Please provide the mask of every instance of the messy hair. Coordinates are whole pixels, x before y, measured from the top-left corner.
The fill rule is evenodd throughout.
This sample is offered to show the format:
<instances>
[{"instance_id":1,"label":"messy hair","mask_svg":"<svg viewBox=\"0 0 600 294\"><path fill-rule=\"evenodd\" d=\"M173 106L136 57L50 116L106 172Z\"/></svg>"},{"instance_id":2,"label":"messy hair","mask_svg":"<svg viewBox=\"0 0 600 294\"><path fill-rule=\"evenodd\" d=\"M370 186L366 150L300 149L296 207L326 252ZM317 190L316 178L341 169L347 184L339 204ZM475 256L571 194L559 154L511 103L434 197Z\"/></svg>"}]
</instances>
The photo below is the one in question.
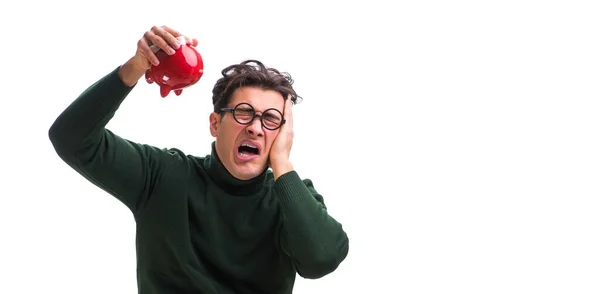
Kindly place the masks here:
<instances>
[{"instance_id":1,"label":"messy hair","mask_svg":"<svg viewBox=\"0 0 600 294\"><path fill-rule=\"evenodd\" d=\"M257 87L266 90L273 90L278 92L282 95L283 99L287 99L290 95L293 104L297 104L303 100L295 91L292 86L294 81L287 72L280 72L276 69L267 67L257 60L247 60L240 63L229 66L222 70L222 77L217 81L213 89L213 101L214 111L218 112L229 104L232 95L235 90L242 87L247 86Z\"/></svg>"}]
</instances>

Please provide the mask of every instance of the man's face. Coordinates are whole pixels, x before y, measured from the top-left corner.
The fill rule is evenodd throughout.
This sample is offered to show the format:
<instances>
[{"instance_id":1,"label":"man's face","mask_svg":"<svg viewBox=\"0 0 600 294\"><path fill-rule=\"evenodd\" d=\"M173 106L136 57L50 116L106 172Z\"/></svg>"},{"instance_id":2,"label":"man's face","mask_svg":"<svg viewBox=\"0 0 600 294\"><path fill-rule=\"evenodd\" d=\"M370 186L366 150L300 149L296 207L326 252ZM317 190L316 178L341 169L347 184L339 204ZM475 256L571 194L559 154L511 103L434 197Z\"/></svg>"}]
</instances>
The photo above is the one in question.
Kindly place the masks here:
<instances>
[{"instance_id":1,"label":"man's face","mask_svg":"<svg viewBox=\"0 0 600 294\"><path fill-rule=\"evenodd\" d=\"M216 138L216 148L217 154L228 171L235 177L241 180L248 180L257 176L266 169L272 144L280 129L270 130L262 126L260 119L256 118L248 125L241 124L234 119L233 112L224 112L220 114L210 113L210 131L212 136ZM242 87L235 91L227 108L234 108L241 103L248 103L238 106L238 118L243 118L245 114L249 114L250 105L258 115L262 115L266 109L275 108L282 114L284 109L284 100L280 92L252 87ZM277 114L270 111L269 113Z\"/></svg>"}]
</instances>

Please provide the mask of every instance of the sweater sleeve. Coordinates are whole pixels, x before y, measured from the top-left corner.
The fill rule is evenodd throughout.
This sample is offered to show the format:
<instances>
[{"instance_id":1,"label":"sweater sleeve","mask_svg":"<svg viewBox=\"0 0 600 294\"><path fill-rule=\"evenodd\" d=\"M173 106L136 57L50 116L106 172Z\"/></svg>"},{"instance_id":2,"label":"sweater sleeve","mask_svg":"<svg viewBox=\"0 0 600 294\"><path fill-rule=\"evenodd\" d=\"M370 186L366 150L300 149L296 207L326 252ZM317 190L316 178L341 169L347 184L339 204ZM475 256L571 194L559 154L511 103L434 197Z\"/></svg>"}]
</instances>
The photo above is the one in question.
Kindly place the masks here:
<instances>
[{"instance_id":1,"label":"sweater sleeve","mask_svg":"<svg viewBox=\"0 0 600 294\"><path fill-rule=\"evenodd\" d=\"M95 185L117 198L123 203L135 214L148 199L164 171L167 157L174 157L174 153L170 153L166 150L143 144L138 144L122 138L104 127L113 116L120 105L133 88L124 84L119 77L117 68L90 86L73 102L61 113L50 128L49 137L59 157L78 173Z\"/></svg>"},{"instance_id":2,"label":"sweater sleeve","mask_svg":"<svg viewBox=\"0 0 600 294\"><path fill-rule=\"evenodd\" d=\"M292 258L299 276L311 279L318 279L334 271L347 256L349 249L349 240L341 224L328 214L323 198L315 189L311 180L302 180L294 170L279 177L275 184L275 190L279 196L283 220L282 228L280 232L280 245L283 251Z\"/></svg>"}]
</instances>

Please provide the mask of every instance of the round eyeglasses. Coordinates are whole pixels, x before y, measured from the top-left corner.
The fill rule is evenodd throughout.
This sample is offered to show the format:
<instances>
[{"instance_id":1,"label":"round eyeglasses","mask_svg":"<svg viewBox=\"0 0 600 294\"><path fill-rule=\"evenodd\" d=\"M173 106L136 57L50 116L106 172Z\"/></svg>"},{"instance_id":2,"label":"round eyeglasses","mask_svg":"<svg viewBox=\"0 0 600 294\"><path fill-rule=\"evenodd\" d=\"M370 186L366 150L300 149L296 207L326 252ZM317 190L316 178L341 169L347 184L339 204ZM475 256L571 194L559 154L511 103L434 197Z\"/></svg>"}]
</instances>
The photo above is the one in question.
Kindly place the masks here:
<instances>
[{"instance_id":1,"label":"round eyeglasses","mask_svg":"<svg viewBox=\"0 0 600 294\"><path fill-rule=\"evenodd\" d=\"M283 115L280 111L274 108L270 108L266 110L261 114L257 114L254 108L249 104L244 102L237 105L233 108L222 108L220 112L229 112L233 114L234 120L240 124L245 125L250 125L254 120L257 116L260 119L262 126L269 130L275 130L281 127L285 122Z\"/></svg>"}]
</instances>

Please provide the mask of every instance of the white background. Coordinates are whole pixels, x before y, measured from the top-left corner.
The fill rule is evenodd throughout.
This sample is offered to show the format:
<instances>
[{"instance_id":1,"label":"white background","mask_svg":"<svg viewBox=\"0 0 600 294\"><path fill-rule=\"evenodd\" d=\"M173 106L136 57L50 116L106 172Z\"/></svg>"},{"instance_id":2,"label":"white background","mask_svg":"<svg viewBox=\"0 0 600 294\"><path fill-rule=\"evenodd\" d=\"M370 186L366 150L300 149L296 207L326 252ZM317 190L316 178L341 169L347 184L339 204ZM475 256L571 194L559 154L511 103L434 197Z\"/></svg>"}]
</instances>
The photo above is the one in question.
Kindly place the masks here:
<instances>
[{"instance_id":1,"label":"white background","mask_svg":"<svg viewBox=\"0 0 600 294\"><path fill-rule=\"evenodd\" d=\"M350 254L336 272L320 280L298 280L295 293L543 293L600 293L600 194L599 9L590 1L405 1L396 3L380 1L340 2L270 1L144 1L55 1L3 2L0 12L2 24L1 103L0 112L2 170L0 200L0 293L136 293L134 220L124 205L80 177L56 156L46 134L53 121L85 88L127 60L134 53L137 40L152 26L165 24L199 40L206 72L200 82L177 97L160 98L158 87L141 82L123 104L108 128L129 139L162 147L176 147L196 156L208 154L212 140L208 131L212 87L224 67L252 57L293 75L297 92L306 99L294 108L295 138L292 161L302 177L311 178L324 197L332 215L342 223L350 238Z\"/></svg>"}]
</instances>

